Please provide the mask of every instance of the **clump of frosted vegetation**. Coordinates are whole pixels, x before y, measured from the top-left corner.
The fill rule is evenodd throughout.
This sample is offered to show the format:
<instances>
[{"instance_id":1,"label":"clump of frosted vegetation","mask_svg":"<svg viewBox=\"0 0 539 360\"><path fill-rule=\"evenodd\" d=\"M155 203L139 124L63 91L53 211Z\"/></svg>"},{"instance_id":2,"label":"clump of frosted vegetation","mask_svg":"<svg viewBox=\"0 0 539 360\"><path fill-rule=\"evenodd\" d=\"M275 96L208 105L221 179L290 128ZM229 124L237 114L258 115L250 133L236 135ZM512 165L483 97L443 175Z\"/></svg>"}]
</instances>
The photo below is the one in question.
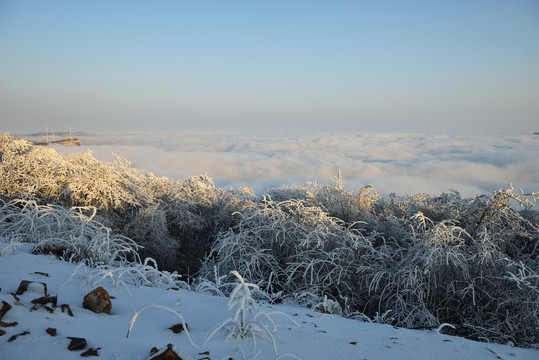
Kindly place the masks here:
<instances>
[{"instance_id":1,"label":"clump of frosted vegetation","mask_svg":"<svg viewBox=\"0 0 539 360\"><path fill-rule=\"evenodd\" d=\"M124 276L151 274L155 264L140 264L139 257L153 256L160 268L186 274L194 289L224 296L234 295L235 270L259 288L249 290L251 295L276 301L294 301L318 311L412 328L436 328L447 322L446 332L478 340L512 343L522 347L539 342L539 214L533 209L538 193L525 194L510 186L492 193L465 200L455 191L433 197L426 194L382 197L373 186L366 186L357 193L346 190L340 172L330 185L309 184L268 190L266 195L257 200L249 188L224 190L217 188L206 174L175 182L131 167L129 162L120 158L111 163L97 161L89 152L64 158L52 150L4 135L0 140L0 196L3 200L0 236L35 242L41 250L102 265L102 275L121 287ZM106 262L134 260L140 269L114 272ZM241 316L236 316L226 325L243 331Z\"/></svg>"},{"instance_id":2,"label":"clump of frosted vegetation","mask_svg":"<svg viewBox=\"0 0 539 360\"><path fill-rule=\"evenodd\" d=\"M94 220L96 209L92 207L79 207L67 209L57 205L38 205L35 201L18 199L6 203L0 199L0 233L8 242L17 241L35 243L34 252L49 252L74 262L84 261L94 265L100 264L115 265L141 261L137 251L139 247L134 241L122 235L112 234L109 228Z\"/></svg>"},{"instance_id":3,"label":"clump of frosted vegetation","mask_svg":"<svg viewBox=\"0 0 539 360\"><path fill-rule=\"evenodd\" d=\"M66 157L60 155L53 149L32 145L28 142L5 134L0 139L0 198L7 200L21 198L35 201L39 205L55 204L66 208L92 206L97 210L95 218L103 224L132 239L140 246L140 257L154 257L163 269L176 270L184 274L193 274L200 266L200 261L209 249L213 240L222 229L227 229L235 223L232 213L251 204L254 194L250 188L233 189L226 191L216 187L207 175L195 176L182 181L173 181L167 178L158 178L151 173L133 168L130 162L117 156L115 161L110 163L96 160L90 151L83 154L76 153Z\"/></svg>"},{"instance_id":4,"label":"clump of frosted vegetation","mask_svg":"<svg viewBox=\"0 0 539 360\"><path fill-rule=\"evenodd\" d=\"M234 268L247 276L274 299L289 298L323 312L342 314L353 318L378 321L411 328L435 328L444 322L456 325L452 333L476 339L523 345L538 343L539 309L539 230L537 212L530 210L538 193L524 194L511 187L497 191L490 196L479 196L474 199L462 199L456 191L436 197L420 194L408 197L391 196L385 200L372 188L366 188L355 195L343 189L338 180L335 186L308 184L304 187L273 189L257 206L244 209L236 226L220 234L201 271L201 278L219 278Z\"/></svg>"}]
</instances>

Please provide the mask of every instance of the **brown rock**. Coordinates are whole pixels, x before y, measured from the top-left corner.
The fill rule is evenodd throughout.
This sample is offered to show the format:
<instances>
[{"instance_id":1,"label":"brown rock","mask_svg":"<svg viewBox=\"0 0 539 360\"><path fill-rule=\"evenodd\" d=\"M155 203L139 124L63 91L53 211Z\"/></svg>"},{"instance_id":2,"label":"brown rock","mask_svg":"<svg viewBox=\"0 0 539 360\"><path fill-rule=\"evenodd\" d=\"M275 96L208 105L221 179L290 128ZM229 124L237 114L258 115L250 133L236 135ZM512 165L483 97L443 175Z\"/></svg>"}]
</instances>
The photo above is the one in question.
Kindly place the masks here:
<instances>
[{"instance_id":1,"label":"brown rock","mask_svg":"<svg viewBox=\"0 0 539 360\"><path fill-rule=\"evenodd\" d=\"M71 340L70 344L68 346L68 350L73 351L78 350L82 350L85 346L86 348L86 339L82 338L72 337L66 337Z\"/></svg>"},{"instance_id":2,"label":"brown rock","mask_svg":"<svg viewBox=\"0 0 539 360\"><path fill-rule=\"evenodd\" d=\"M43 309L46 310L52 314L53 312L54 314L54 309L48 306L40 304L34 304L30 310L31 311L35 311L39 309Z\"/></svg>"},{"instance_id":3,"label":"brown rock","mask_svg":"<svg viewBox=\"0 0 539 360\"><path fill-rule=\"evenodd\" d=\"M11 309L11 305L8 303L4 301L2 301L2 307L0 309L0 321L2 318L9 309Z\"/></svg>"},{"instance_id":4,"label":"brown rock","mask_svg":"<svg viewBox=\"0 0 539 360\"><path fill-rule=\"evenodd\" d=\"M95 356L99 356L98 354L98 350L102 349L100 348L95 348L97 349L91 348L86 351L80 354L80 356L84 357Z\"/></svg>"},{"instance_id":5,"label":"brown rock","mask_svg":"<svg viewBox=\"0 0 539 360\"><path fill-rule=\"evenodd\" d=\"M40 284L41 284L43 288L44 296L48 295L47 294L47 286L45 283L41 282L36 282L32 281L22 280L20 283L18 288L16 292L16 295L21 295L28 290L28 286L33 283Z\"/></svg>"},{"instance_id":6,"label":"brown rock","mask_svg":"<svg viewBox=\"0 0 539 360\"><path fill-rule=\"evenodd\" d=\"M182 360L182 358L174 351L173 346L172 344L168 344L166 349L159 350L159 351L149 356L148 360Z\"/></svg>"},{"instance_id":7,"label":"brown rock","mask_svg":"<svg viewBox=\"0 0 539 360\"><path fill-rule=\"evenodd\" d=\"M73 314L71 310L69 305L67 304L62 304L60 307L63 314L63 312L67 312L69 316L73 317Z\"/></svg>"},{"instance_id":8,"label":"brown rock","mask_svg":"<svg viewBox=\"0 0 539 360\"><path fill-rule=\"evenodd\" d=\"M50 303L55 307L57 304L57 296L46 296L42 297L31 300L31 303L36 304L45 304Z\"/></svg>"},{"instance_id":9,"label":"brown rock","mask_svg":"<svg viewBox=\"0 0 539 360\"><path fill-rule=\"evenodd\" d=\"M171 330L175 333L180 333L184 331L186 328L188 331L188 326L187 322L185 325L185 329L182 323L180 323L168 328Z\"/></svg>"},{"instance_id":10,"label":"brown rock","mask_svg":"<svg viewBox=\"0 0 539 360\"><path fill-rule=\"evenodd\" d=\"M83 307L92 311L96 313L105 313L110 314L112 304L108 293L103 287L99 287L88 293L84 298Z\"/></svg>"},{"instance_id":11,"label":"brown rock","mask_svg":"<svg viewBox=\"0 0 539 360\"><path fill-rule=\"evenodd\" d=\"M0 328L0 336L2 336L6 334L6 331L5 330L1 330Z\"/></svg>"},{"instance_id":12,"label":"brown rock","mask_svg":"<svg viewBox=\"0 0 539 360\"><path fill-rule=\"evenodd\" d=\"M46 331L46 333L50 335L51 336L55 336L57 331L57 329L55 328L47 328Z\"/></svg>"}]
</instances>

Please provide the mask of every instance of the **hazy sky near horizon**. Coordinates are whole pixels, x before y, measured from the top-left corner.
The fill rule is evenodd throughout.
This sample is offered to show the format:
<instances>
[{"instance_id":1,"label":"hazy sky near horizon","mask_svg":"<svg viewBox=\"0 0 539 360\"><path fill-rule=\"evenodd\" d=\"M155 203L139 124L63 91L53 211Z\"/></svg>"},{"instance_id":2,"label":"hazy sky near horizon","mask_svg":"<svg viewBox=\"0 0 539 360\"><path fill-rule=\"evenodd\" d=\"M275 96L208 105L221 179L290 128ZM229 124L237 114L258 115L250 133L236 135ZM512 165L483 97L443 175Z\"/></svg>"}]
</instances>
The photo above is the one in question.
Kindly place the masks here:
<instances>
[{"instance_id":1,"label":"hazy sky near horizon","mask_svg":"<svg viewBox=\"0 0 539 360\"><path fill-rule=\"evenodd\" d=\"M340 131L523 132L539 132L539 0L344 1L290 0L260 1L77 1L1 0L0 6L0 131L42 131L46 127L59 131L71 126L75 130L87 131L280 130Z\"/></svg>"}]
</instances>

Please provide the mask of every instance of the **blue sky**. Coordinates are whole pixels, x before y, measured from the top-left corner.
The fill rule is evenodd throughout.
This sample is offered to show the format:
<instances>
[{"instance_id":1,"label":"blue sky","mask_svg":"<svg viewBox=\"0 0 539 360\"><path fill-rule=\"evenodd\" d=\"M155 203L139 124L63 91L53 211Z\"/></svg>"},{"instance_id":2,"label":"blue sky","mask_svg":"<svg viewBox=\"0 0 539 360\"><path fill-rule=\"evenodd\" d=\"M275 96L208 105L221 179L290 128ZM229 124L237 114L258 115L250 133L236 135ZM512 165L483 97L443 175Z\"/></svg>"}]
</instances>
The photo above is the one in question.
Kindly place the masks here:
<instances>
[{"instance_id":1,"label":"blue sky","mask_svg":"<svg viewBox=\"0 0 539 360\"><path fill-rule=\"evenodd\" d=\"M214 131L321 130L347 131L506 132L539 132L539 2L535 0L399 1L224 1L46 1L2 0L0 4L0 131L41 131L46 127L59 131L71 126L75 130L100 131L151 130L160 131L204 130Z\"/></svg>"}]
</instances>

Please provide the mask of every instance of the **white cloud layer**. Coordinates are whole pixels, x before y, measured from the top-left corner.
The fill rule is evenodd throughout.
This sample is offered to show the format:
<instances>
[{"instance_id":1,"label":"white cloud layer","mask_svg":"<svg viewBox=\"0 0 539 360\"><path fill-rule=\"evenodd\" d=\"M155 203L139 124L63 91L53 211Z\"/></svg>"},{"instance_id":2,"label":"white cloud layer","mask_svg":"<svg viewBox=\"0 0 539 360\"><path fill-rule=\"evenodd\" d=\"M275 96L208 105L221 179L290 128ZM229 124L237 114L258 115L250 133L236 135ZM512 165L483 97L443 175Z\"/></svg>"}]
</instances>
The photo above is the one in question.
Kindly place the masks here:
<instances>
[{"instance_id":1,"label":"white cloud layer","mask_svg":"<svg viewBox=\"0 0 539 360\"><path fill-rule=\"evenodd\" d=\"M251 186L259 196L264 194L266 188L297 185L310 181L326 183L341 169L346 188L355 191L367 184L371 184L384 194L395 193L402 195L422 192L434 195L453 189L468 197L490 193L511 183L525 191L539 191L539 135L440 135L383 133L363 134L325 133L292 134L186 133L177 132L169 133L107 133L75 133L82 143L80 148L55 147L62 153L91 149L97 159L111 161L115 153L132 161L135 167L148 170L159 176L171 177L179 181L190 176L206 173L221 187ZM16 134L27 139L45 140L43 134ZM58 139L66 134L56 134Z\"/></svg>"}]
</instances>

